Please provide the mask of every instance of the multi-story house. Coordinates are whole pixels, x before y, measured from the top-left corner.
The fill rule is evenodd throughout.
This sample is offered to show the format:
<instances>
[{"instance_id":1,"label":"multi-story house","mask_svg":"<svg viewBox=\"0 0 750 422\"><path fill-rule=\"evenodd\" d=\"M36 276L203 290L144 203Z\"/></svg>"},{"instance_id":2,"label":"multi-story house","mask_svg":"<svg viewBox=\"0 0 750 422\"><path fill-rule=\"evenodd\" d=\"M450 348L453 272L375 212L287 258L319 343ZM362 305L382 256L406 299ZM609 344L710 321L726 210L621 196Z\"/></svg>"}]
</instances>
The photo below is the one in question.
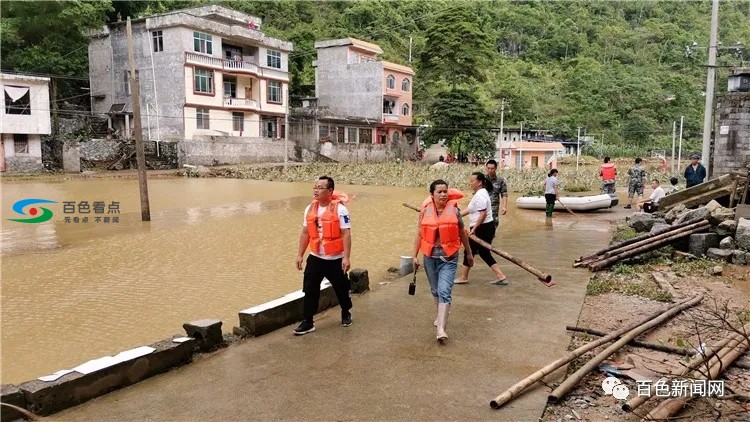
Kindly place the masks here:
<instances>
[{"instance_id":1,"label":"multi-story house","mask_svg":"<svg viewBox=\"0 0 750 422\"><path fill-rule=\"evenodd\" d=\"M344 135L337 137L337 142L386 144L390 141L398 142L412 124L412 93L414 71L409 67L381 60L378 56L384 52L378 45L351 38L315 42L317 57L315 64L317 106L328 108L333 115L352 116L374 122L374 131L356 131L336 126L335 130ZM329 127L328 132L334 130Z\"/></svg>"},{"instance_id":2,"label":"multi-story house","mask_svg":"<svg viewBox=\"0 0 750 422\"><path fill-rule=\"evenodd\" d=\"M50 78L2 73L0 77L0 84L4 97L0 114L0 171L25 172L41 171L43 167L42 160L41 135L49 135L51 130L49 86Z\"/></svg>"},{"instance_id":3,"label":"multi-story house","mask_svg":"<svg viewBox=\"0 0 750 422\"><path fill-rule=\"evenodd\" d=\"M136 77L139 81L141 122L145 138L155 140L176 139L193 139L202 135L280 138L285 134L284 119L288 109L288 55L293 49L292 43L267 36L261 30L262 19L219 6L203 6L131 20L134 46ZM125 22L116 22L90 34L89 67L93 113L109 115L111 126L125 137L130 137L133 129L132 118L130 76Z\"/></svg>"}]
</instances>

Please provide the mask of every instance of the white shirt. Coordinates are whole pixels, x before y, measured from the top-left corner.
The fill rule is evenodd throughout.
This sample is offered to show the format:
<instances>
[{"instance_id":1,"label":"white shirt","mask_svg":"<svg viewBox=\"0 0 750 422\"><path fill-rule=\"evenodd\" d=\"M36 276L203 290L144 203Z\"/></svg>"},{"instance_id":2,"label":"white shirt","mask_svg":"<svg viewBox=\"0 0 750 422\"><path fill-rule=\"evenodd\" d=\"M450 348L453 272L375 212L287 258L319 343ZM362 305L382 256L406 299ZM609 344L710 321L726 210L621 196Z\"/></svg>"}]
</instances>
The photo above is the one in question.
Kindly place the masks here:
<instances>
[{"instance_id":1,"label":"white shirt","mask_svg":"<svg viewBox=\"0 0 750 422\"><path fill-rule=\"evenodd\" d=\"M656 186L658 187L654 190L650 196L650 200L651 200L653 204L658 204L659 201L666 196L664 189L660 186Z\"/></svg>"},{"instance_id":2,"label":"white shirt","mask_svg":"<svg viewBox=\"0 0 750 422\"><path fill-rule=\"evenodd\" d=\"M339 223L342 230L351 228L349 212L345 206L339 203L338 208ZM329 260L336 260L344 257L343 253L331 255L325 255L323 251L322 242L318 251L310 251L311 254L322 259ZM319 205L318 208L318 213L317 226L319 236L322 237L322 224L321 219L327 208ZM303 216L303 227L307 228L307 218L306 218L311 206L311 204L305 208Z\"/></svg>"},{"instance_id":3,"label":"white shirt","mask_svg":"<svg viewBox=\"0 0 750 422\"><path fill-rule=\"evenodd\" d=\"M470 223L470 227L474 227L476 224L479 217L479 213L482 211L487 211L487 214L482 224L494 221L493 218L490 196L485 188L481 188L475 193L467 207L469 213Z\"/></svg>"}]
</instances>

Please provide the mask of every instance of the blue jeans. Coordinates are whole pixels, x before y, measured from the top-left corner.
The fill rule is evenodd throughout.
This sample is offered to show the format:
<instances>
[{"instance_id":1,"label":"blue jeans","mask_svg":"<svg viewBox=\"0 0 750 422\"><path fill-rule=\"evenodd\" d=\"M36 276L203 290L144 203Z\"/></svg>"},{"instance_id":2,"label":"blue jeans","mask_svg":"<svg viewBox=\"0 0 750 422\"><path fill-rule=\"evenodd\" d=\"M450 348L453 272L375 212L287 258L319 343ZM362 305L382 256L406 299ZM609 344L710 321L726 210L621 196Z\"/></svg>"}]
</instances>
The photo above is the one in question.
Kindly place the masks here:
<instances>
[{"instance_id":1,"label":"blue jeans","mask_svg":"<svg viewBox=\"0 0 750 422\"><path fill-rule=\"evenodd\" d=\"M457 270L458 260L458 253L451 258L434 258L425 256L423 262L426 274L429 281L433 297L437 297L440 303L451 303L451 294Z\"/></svg>"}]
</instances>

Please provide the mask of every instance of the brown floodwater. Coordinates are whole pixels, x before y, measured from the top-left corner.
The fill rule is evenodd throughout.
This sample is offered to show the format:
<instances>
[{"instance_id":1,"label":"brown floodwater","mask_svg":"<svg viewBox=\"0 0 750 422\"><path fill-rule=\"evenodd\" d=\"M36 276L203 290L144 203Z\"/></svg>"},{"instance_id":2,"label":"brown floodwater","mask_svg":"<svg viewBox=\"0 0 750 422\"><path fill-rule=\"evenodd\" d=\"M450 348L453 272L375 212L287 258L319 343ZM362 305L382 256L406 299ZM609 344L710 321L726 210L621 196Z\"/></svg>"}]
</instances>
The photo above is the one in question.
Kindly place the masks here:
<instances>
[{"instance_id":1,"label":"brown floodwater","mask_svg":"<svg viewBox=\"0 0 750 422\"><path fill-rule=\"evenodd\" d=\"M95 179L89 180L2 182L1 278L1 383L17 383L75 366L86 361L180 334L183 322L205 318L222 319L225 333L238 324L237 312L301 288L302 275L294 266L304 207L310 202L313 183L290 183L227 179L150 179L151 222L141 222L137 179ZM403 201L417 205L427 196L426 189L365 186L336 186L343 191L358 196L350 206L353 228L352 265L369 271L371 284L376 286L389 267L398 266L400 255L410 255L416 228L416 213L400 205ZM559 253L572 247L594 250L607 241L611 222L619 212L608 211L572 216L557 212L553 225L546 225L543 212L516 210L513 197L494 244L546 271L570 270L570 253ZM54 212L51 221L28 225L6 220L21 217L11 210L14 202L27 198L42 198L59 203L42 205ZM500 262L509 277L532 277L517 267ZM482 280L492 275L482 261L471 276ZM104 202L104 213L94 213L93 202ZM81 201L89 201L90 212L84 215L79 208ZM119 202L119 214L107 213L112 202ZM63 201L74 202L74 213L67 213ZM96 219L109 216L109 223Z\"/></svg>"}]
</instances>

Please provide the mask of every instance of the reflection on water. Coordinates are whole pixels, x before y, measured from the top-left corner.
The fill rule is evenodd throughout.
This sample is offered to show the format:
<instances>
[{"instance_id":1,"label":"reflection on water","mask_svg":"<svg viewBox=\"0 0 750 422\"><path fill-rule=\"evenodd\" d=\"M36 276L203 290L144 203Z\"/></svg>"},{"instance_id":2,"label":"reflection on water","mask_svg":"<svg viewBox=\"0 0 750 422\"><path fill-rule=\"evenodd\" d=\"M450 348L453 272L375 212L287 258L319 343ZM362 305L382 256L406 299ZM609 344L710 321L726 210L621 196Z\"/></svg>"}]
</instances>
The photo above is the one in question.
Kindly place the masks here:
<instances>
[{"instance_id":1,"label":"reflection on water","mask_svg":"<svg viewBox=\"0 0 750 422\"><path fill-rule=\"evenodd\" d=\"M284 183L228 179L160 179L149 181L152 222L141 222L137 180L83 180L48 183L24 182L2 183L2 383L19 382L76 365L84 361L180 333L183 322L203 318L222 319L225 332L237 323L237 312L300 288L302 274L293 268L304 209L311 199L311 183ZM358 197L350 206L353 226L352 266L368 269L374 286L389 267L398 265L400 255L411 255L416 227L416 213L401 206L402 201L418 205L426 196L426 190L367 186L336 186ZM606 241L611 214L601 213L579 217L555 214L553 230L547 230L543 212L511 209L503 219L495 244L547 271L570 272L570 260ZM62 203L49 206L55 214L51 221L35 225L9 222L13 202L25 198L41 198L59 201L120 201L119 223L64 223ZM501 261L508 276L527 277L521 270ZM471 273L480 278L487 269L481 265Z\"/></svg>"}]
</instances>

